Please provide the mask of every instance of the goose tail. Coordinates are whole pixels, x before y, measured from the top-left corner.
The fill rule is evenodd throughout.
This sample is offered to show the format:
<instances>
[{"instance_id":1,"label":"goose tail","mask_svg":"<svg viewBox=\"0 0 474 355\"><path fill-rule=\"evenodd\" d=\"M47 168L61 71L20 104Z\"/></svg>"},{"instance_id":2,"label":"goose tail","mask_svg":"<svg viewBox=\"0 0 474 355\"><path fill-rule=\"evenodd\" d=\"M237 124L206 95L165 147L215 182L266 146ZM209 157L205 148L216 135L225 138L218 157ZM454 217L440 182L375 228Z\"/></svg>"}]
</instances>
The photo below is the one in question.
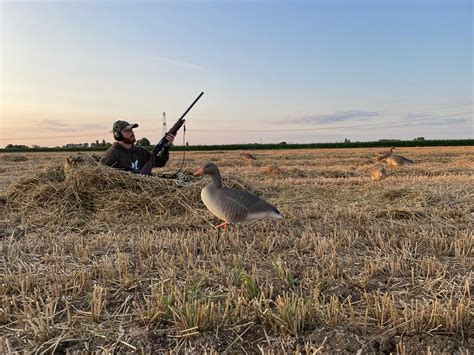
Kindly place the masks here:
<instances>
[{"instance_id":1,"label":"goose tail","mask_svg":"<svg viewBox=\"0 0 474 355\"><path fill-rule=\"evenodd\" d=\"M270 212L269 216L275 219L279 219L283 218L283 215L276 209L275 209Z\"/></svg>"}]
</instances>

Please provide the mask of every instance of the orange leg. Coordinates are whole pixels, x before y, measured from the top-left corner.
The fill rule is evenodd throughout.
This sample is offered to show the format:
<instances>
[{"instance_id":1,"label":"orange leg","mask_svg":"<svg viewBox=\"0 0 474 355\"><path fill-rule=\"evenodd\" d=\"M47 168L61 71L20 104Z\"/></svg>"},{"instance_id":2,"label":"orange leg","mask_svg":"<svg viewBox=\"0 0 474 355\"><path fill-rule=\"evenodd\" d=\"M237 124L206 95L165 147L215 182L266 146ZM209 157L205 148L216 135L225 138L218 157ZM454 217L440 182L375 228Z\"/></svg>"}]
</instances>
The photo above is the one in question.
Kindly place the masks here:
<instances>
[{"instance_id":1,"label":"orange leg","mask_svg":"<svg viewBox=\"0 0 474 355\"><path fill-rule=\"evenodd\" d=\"M227 233L228 227L229 224L226 222L224 222L214 227L218 228L223 227L225 233L226 231Z\"/></svg>"}]
</instances>

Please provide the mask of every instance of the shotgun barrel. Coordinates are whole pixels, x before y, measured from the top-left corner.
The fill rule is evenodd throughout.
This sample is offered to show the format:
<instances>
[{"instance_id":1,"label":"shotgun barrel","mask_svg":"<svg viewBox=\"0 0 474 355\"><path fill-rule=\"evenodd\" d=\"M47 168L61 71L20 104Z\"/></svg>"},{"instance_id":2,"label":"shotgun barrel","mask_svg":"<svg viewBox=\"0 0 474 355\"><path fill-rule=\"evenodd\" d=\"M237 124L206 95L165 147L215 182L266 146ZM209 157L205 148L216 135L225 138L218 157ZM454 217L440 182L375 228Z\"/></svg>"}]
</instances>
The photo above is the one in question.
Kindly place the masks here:
<instances>
[{"instance_id":1,"label":"shotgun barrel","mask_svg":"<svg viewBox=\"0 0 474 355\"><path fill-rule=\"evenodd\" d=\"M146 163L140 171L140 174L147 175L151 175L151 172L155 164L156 156L164 147L167 142L166 135L154 146L152 152L151 157ZM185 122L184 118L191 109L204 93L205 92L201 92L198 96L182 115L170 129L167 133L171 134L176 135L179 130Z\"/></svg>"}]
</instances>

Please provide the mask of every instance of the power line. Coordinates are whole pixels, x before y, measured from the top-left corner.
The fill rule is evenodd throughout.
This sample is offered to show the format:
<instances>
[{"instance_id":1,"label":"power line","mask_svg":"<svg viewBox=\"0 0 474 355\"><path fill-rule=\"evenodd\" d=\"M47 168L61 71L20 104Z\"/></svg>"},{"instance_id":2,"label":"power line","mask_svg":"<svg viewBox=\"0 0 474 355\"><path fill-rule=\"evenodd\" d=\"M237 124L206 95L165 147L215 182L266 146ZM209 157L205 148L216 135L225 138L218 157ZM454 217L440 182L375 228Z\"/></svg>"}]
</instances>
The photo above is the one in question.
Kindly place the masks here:
<instances>
[{"instance_id":1,"label":"power line","mask_svg":"<svg viewBox=\"0 0 474 355\"><path fill-rule=\"evenodd\" d=\"M473 113L474 111L464 112L438 116L422 117L424 118L406 120L381 123L362 124L358 125L352 125L329 127L298 128L263 129L220 129L216 128L212 129L193 129L194 132L217 132L215 131L224 132L288 132L309 131L332 130L352 128L371 127L396 126L410 123L414 123L429 120L433 120L441 118L445 118L464 115ZM53 136L10 138L0 138L0 141L5 140L24 140L35 139L39 140L46 139L69 138L90 137L94 135L103 135L107 133L103 132L101 133L92 133L85 135L71 135ZM142 130L142 132L150 132L156 130L149 129L147 130Z\"/></svg>"},{"instance_id":2,"label":"power line","mask_svg":"<svg viewBox=\"0 0 474 355\"><path fill-rule=\"evenodd\" d=\"M407 123L411 123L435 119L459 116L467 114L473 113L474 111L468 111L470 112L465 112L447 115L438 116L424 117L419 119L415 119L389 122L377 124L367 124L353 125L330 127L305 128L301 128L271 129L241 129L223 130L219 130L219 132L278 132L301 131L310 131L329 130L333 130L351 128L368 127L391 126L402 125ZM200 132L215 132L217 129L193 129L193 131Z\"/></svg>"},{"instance_id":3,"label":"power line","mask_svg":"<svg viewBox=\"0 0 474 355\"><path fill-rule=\"evenodd\" d=\"M379 113L379 116L390 116L407 115L411 113L417 113L433 111L446 109L451 108L463 107L468 106L473 106L474 102L469 102L471 103L467 103L445 106L439 106L421 109L410 110L406 110L402 112L388 112L386 113L382 110L378 112L375 110L376 113ZM199 122L214 123L222 123L222 120L214 119L194 119L193 121ZM239 119L240 122L252 122L256 119L249 119ZM338 112L344 112L347 110L339 110Z\"/></svg>"}]
</instances>

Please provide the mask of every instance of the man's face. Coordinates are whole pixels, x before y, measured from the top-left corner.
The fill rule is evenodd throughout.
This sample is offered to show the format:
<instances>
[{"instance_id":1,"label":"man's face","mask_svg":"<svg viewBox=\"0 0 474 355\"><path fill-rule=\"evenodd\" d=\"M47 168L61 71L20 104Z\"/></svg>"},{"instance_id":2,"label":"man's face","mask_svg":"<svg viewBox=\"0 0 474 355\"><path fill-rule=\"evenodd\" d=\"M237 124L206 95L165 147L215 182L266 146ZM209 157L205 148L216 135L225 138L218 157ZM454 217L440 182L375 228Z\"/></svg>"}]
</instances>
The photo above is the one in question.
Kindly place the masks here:
<instances>
[{"instance_id":1,"label":"man's face","mask_svg":"<svg viewBox=\"0 0 474 355\"><path fill-rule=\"evenodd\" d=\"M134 129L129 129L131 130L122 130L121 133L123 138L123 142L128 144L132 144L135 143L136 140L135 137L133 130Z\"/></svg>"}]
</instances>

